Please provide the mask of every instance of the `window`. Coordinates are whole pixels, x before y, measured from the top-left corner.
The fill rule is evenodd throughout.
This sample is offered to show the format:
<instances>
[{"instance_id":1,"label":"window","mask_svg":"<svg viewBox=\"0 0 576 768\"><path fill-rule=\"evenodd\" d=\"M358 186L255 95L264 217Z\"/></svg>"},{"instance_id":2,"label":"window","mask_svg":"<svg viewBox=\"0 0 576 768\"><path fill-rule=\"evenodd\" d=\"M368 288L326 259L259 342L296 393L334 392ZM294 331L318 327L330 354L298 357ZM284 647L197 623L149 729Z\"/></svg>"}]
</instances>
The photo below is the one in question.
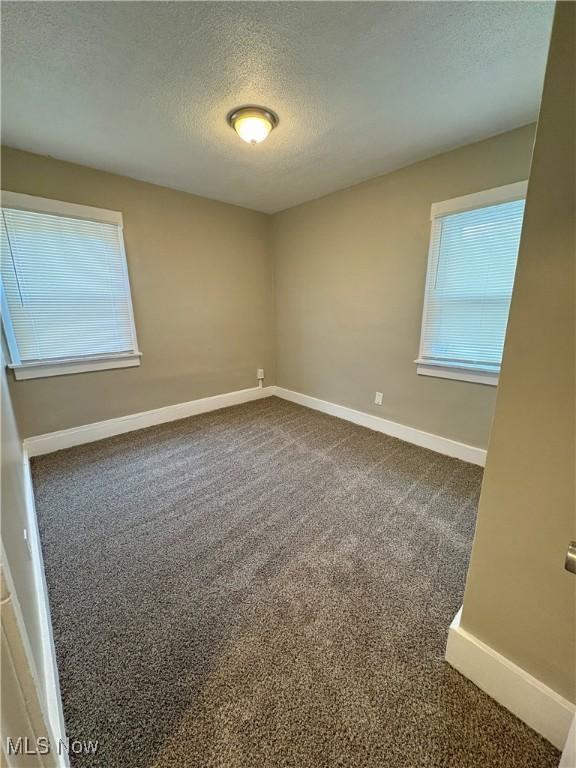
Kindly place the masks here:
<instances>
[{"instance_id":1,"label":"window","mask_svg":"<svg viewBox=\"0 0 576 768\"><path fill-rule=\"evenodd\" d=\"M139 365L140 358L136 338L123 240L122 215L116 212L8 192L2 192L1 272L3 328L16 378L21 379Z\"/></svg>"},{"instance_id":2,"label":"window","mask_svg":"<svg viewBox=\"0 0 576 768\"><path fill-rule=\"evenodd\" d=\"M419 374L491 384L497 384L511 298L523 217L526 181L432 205L432 224L419 357L416 361Z\"/></svg>"}]
</instances>

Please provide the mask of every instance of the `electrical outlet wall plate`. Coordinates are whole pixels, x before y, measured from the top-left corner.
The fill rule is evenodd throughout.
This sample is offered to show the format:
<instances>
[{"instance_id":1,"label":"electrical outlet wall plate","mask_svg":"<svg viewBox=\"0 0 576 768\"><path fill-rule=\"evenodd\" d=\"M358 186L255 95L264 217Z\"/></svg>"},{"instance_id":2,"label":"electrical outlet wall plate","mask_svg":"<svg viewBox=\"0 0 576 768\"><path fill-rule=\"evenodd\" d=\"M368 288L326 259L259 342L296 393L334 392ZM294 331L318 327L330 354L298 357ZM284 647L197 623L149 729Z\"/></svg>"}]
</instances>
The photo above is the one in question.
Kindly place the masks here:
<instances>
[{"instance_id":1,"label":"electrical outlet wall plate","mask_svg":"<svg viewBox=\"0 0 576 768\"><path fill-rule=\"evenodd\" d=\"M381 392L376 392L374 401L376 405L382 405L383 401L383 393Z\"/></svg>"},{"instance_id":2,"label":"electrical outlet wall plate","mask_svg":"<svg viewBox=\"0 0 576 768\"><path fill-rule=\"evenodd\" d=\"M257 369L257 379L260 380L264 379L265 378L264 373L264 369Z\"/></svg>"}]
</instances>

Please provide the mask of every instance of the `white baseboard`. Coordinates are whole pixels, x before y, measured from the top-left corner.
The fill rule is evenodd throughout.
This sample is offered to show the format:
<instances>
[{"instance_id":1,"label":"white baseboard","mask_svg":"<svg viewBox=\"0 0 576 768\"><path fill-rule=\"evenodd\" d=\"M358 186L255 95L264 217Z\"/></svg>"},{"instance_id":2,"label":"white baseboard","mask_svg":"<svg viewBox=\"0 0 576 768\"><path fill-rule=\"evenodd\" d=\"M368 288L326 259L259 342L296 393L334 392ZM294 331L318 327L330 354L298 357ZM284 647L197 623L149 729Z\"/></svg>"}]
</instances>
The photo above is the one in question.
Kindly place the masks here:
<instances>
[{"instance_id":1,"label":"white baseboard","mask_svg":"<svg viewBox=\"0 0 576 768\"><path fill-rule=\"evenodd\" d=\"M274 394L275 387L252 388L199 399L125 416L31 437L24 440L24 447L29 456L36 456L118 435L132 431L247 402L268 397Z\"/></svg>"},{"instance_id":2,"label":"white baseboard","mask_svg":"<svg viewBox=\"0 0 576 768\"><path fill-rule=\"evenodd\" d=\"M67 768L70 764L66 750L59 751L58 745L66 742L66 736L59 680L46 582L35 507L33 489L27 453L23 451L21 468L24 493L26 537L30 559L32 577L37 605L36 617L38 624L41 658L36 663L7 559L2 546L3 571L8 588L8 599L18 627L18 640L14 640L14 646L22 649L36 692L33 696L29 691L24 698L28 707L39 705L47 732L36 732L34 737L48 737L52 751L54 768ZM18 674L22 679L26 679L26 671L20 663Z\"/></svg>"},{"instance_id":3,"label":"white baseboard","mask_svg":"<svg viewBox=\"0 0 576 768\"><path fill-rule=\"evenodd\" d=\"M461 609L450 626L446 651L447 662L520 719L548 740L561 751L564 747L575 711L575 706L538 680L471 634L460 626Z\"/></svg>"},{"instance_id":4,"label":"white baseboard","mask_svg":"<svg viewBox=\"0 0 576 768\"><path fill-rule=\"evenodd\" d=\"M148 411L27 438L23 444L29 456L36 456L159 424L275 395L279 397L386 434L425 448L484 467L486 455L485 450L363 412L276 386L252 388L163 407Z\"/></svg>"},{"instance_id":5,"label":"white baseboard","mask_svg":"<svg viewBox=\"0 0 576 768\"><path fill-rule=\"evenodd\" d=\"M367 413L316 398L280 387L275 387L275 394L279 397L337 417L433 451L484 467L486 456L486 450L398 423Z\"/></svg>"},{"instance_id":6,"label":"white baseboard","mask_svg":"<svg viewBox=\"0 0 576 768\"><path fill-rule=\"evenodd\" d=\"M560 762L558 768L576 768L576 715L572 720L571 726L568 734Z\"/></svg>"}]
</instances>

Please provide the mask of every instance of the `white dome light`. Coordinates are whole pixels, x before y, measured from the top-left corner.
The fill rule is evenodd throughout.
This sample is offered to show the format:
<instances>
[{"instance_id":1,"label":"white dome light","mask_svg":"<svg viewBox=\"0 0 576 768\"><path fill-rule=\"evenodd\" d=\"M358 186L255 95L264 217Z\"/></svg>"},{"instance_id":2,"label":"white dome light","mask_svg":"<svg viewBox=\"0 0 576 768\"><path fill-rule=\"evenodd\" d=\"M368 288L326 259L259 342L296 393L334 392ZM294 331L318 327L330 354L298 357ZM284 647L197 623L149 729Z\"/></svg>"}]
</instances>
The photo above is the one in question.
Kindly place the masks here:
<instances>
[{"instance_id":1,"label":"white dome light","mask_svg":"<svg viewBox=\"0 0 576 768\"><path fill-rule=\"evenodd\" d=\"M279 120L276 114L270 110L260 107L249 106L236 109L229 113L227 120L229 124L236 132L242 140L250 144L256 144L265 140L273 129L278 125Z\"/></svg>"}]
</instances>

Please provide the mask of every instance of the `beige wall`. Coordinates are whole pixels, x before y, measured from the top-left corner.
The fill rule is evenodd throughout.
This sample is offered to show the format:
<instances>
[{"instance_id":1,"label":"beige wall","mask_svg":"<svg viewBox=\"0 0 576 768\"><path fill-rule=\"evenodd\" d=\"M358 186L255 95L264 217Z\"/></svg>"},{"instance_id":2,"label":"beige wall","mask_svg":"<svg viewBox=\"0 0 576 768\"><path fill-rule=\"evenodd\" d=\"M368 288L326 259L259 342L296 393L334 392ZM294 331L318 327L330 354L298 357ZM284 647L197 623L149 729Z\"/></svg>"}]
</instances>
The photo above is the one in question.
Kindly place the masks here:
<instances>
[{"instance_id":1,"label":"beige wall","mask_svg":"<svg viewBox=\"0 0 576 768\"><path fill-rule=\"evenodd\" d=\"M13 596L7 593L2 602L1 620L2 632L0 648L0 732L2 736L2 750L0 760L0 765L12 768L23 768L57 766L56 758L50 757L43 759L39 756L11 755L9 759L5 754L8 749L7 738L11 739L13 745L21 737L29 740L30 747L34 747L38 738L54 738L47 724L47 719L44 714L45 709L41 691L34 671L28 663L19 626L14 608Z\"/></svg>"},{"instance_id":2,"label":"beige wall","mask_svg":"<svg viewBox=\"0 0 576 768\"><path fill-rule=\"evenodd\" d=\"M137 330L143 356L141 367L16 382L11 381L11 391L22 436L30 436L255 385L255 368L265 367L267 385L275 382L275 346L278 354L279 385L477 446L486 447L496 390L488 386L417 376L414 362L418 349L429 232L430 203L527 178L534 128L530 126L456 150L271 217L153 185L8 148L2 151L2 185L5 189L122 211ZM375 390L384 392L383 407L373 405ZM276 268L276 297L274 293L273 264Z\"/></svg>"},{"instance_id":3,"label":"beige wall","mask_svg":"<svg viewBox=\"0 0 576 768\"><path fill-rule=\"evenodd\" d=\"M2 635L0 654L0 730L5 748L4 739L9 736L15 740L20 736L32 738L50 736L51 732L47 725L47 696L39 610L39 596L36 591L32 562L23 536L24 529L28 528L25 497L22 448L10 400L2 356L0 360L1 374L1 508L0 515L1 525L2 559L0 581L0 607ZM12 757L10 765L40 765L41 761L23 757ZM53 761L47 761L45 765L51 765Z\"/></svg>"},{"instance_id":4,"label":"beige wall","mask_svg":"<svg viewBox=\"0 0 576 768\"><path fill-rule=\"evenodd\" d=\"M575 458L575 321L574 310L575 268L576 161L574 143L576 132L576 61L574 43L576 36L576 4L558 2L538 127L502 372L462 616L462 626L569 700L576 701L576 577L562 568L569 539L576 539Z\"/></svg>"},{"instance_id":5,"label":"beige wall","mask_svg":"<svg viewBox=\"0 0 576 768\"><path fill-rule=\"evenodd\" d=\"M103 172L4 147L2 154L2 189L121 211L124 217L124 230L139 345L143 354L141 367L15 382L11 382L11 391L22 437L26 437L257 385L256 367L264 367L267 385L274 382L274 328L272 263L269 254L269 217L263 214Z\"/></svg>"},{"instance_id":6,"label":"beige wall","mask_svg":"<svg viewBox=\"0 0 576 768\"><path fill-rule=\"evenodd\" d=\"M10 399L6 378L3 354L1 358L1 453L1 497L0 522L1 540L6 554L7 564L13 580L17 598L21 609L34 660L40 677L43 678L43 665L38 606L31 561L23 533L27 525L22 445Z\"/></svg>"},{"instance_id":7,"label":"beige wall","mask_svg":"<svg viewBox=\"0 0 576 768\"><path fill-rule=\"evenodd\" d=\"M430 226L430 205L435 202L528 178L534 127L529 126L447 153L273 216L273 246L276 270L278 351L277 383L283 387L357 409L482 448L487 444L496 391L494 387L457 381L418 376L414 362L418 352ZM376 390L384 393L383 407L373 405Z\"/></svg>"}]
</instances>

